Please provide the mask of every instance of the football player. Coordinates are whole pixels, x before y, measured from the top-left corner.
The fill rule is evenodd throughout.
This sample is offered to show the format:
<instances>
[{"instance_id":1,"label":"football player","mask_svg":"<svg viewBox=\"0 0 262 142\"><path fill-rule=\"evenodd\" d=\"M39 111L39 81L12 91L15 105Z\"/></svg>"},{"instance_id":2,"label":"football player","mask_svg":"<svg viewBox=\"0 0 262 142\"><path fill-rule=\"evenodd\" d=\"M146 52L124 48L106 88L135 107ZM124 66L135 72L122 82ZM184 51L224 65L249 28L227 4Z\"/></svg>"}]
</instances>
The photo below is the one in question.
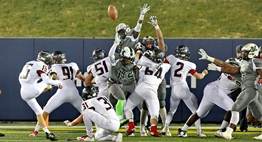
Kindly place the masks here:
<instances>
[{"instance_id":1,"label":"football player","mask_svg":"<svg viewBox=\"0 0 262 142\"><path fill-rule=\"evenodd\" d=\"M156 41L153 37L149 36L145 36L142 41L142 45L140 42L136 44L135 48L136 54L138 57L142 57L140 56L147 51L151 51L154 53L152 54L157 54L161 52L165 52L167 51L167 47L165 44L162 32L158 24L156 16L152 16L151 15L149 24L150 24L155 27L157 38L157 43ZM157 92L160 105L159 113L163 124L165 123L167 114L165 106L166 106L165 100L166 98L166 81L164 78L163 80L159 86ZM146 136L147 134L145 128L146 119L148 114L148 109L145 103L143 101L142 105L140 119L140 135L142 136Z\"/></svg>"},{"instance_id":2,"label":"football player","mask_svg":"<svg viewBox=\"0 0 262 142\"><path fill-rule=\"evenodd\" d=\"M67 102L71 104L81 113L81 104L83 100L80 95L76 87L75 82L75 78L78 78L84 82L85 78L79 70L79 68L77 64L73 62L67 63L66 62L66 54L61 51L55 51L52 55L54 64L51 66L52 72L50 73L53 80L60 80L63 84L63 89L58 89L56 93L49 99L43 110L44 111L43 115L44 119L46 119L48 115L56 109L63 104Z\"/></svg>"},{"instance_id":3,"label":"football player","mask_svg":"<svg viewBox=\"0 0 262 142\"><path fill-rule=\"evenodd\" d=\"M201 74L196 71L196 64L192 62L189 61L190 56L190 52L188 47L184 45L179 45L175 50L173 56L172 54L168 56L167 57L167 61L170 63L171 67L170 74L171 72L170 79L170 86L172 87L170 99L170 107L165 124L165 126L161 132L165 132L167 136L171 136L171 134L169 130L169 125L172 120L173 116L176 111L181 100L183 100L186 105L190 110L193 113L195 113L198 107L198 102L196 97L190 90L186 81L187 74L189 73L198 79L202 79L208 74L208 70L203 70ZM195 123L197 131L199 137L206 137L206 135L202 133L201 128L200 119L198 119ZM178 136L183 137L185 136L181 133L179 133Z\"/></svg>"},{"instance_id":4,"label":"football player","mask_svg":"<svg viewBox=\"0 0 262 142\"><path fill-rule=\"evenodd\" d=\"M142 66L142 67L139 71L139 79L136 87L133 93L130 95L124 108L126 118L130 119L129 120L128 125L128 129L126 130L126 134L128 135L132 134L135 130L134 118L132 110L137 106L143 101L145 101L148 107L149 113L151 117L150 120L151 125L150 130L150 135L152 136L159 137L160 135L157 131L157 127L159 112L159 106L160 108L159 101L157 95L157 91L158 87L164 78L165 74L169 71L170 65L165 63L163 63L165 57L165 53L161 52L156 55L153 54L149 51L145 53L145 56L142 56L138 64Z\"/></svg>"},{"instance_id":5,"label":"football player","mask_svg":"<svg viewBox=\"0 0 262 142\"><path fill-rule=\"evenodd\" d=\"M123 23L121 23L118 25L116 27L115 41L120 42L117 48L118 49L118 53L120 53L121 49L128 46L134 49L135 44L138 42L140 33L142 27L142 23L144 19L145 14L150 10L150 6L149 6L146 4L144 4L143 7L140 7L140 15L138 20L137 23L136 27L134 29L130 29L130 28L127 24Z\"/></svg>"},{"instance_id":6,"label":"football player","mask_svg":"<svg viewBox=\"0 0 262 142\"><path fill-rule=\"evenodd\" d=\"M70 122L69 120L64 121L65 124L70 127L78 124L84 121L84 122L86 129L86 135L79 137L77 137L77 140L84 141L95 141L95 139L99 141L109 141L122 142L122 134L120 133L116 136L111 135L111 133L117 132L119 128L120 124L118 117L112 105L108 99L104 96L97 97L89 96L88 95L88 99L82 103L82 114L77 118L74 121ZM97 133L93 134L92 126L92 122L96 124L99 128L96 132Z\"/></svg>"},{"instance_id":7,"label":"football player","mask_svg":"<svg viewBox=\"0 0 262 142\"><path fill-rule=\"evenodd\" d=\"M58 86L59 89L62 89L62 82L58 80L52 80L46 75L49 73L49 69L52 63L53 59L52 60L52 55L46 51L43 51L39 52L37 57L37 61L30 61L25 64L22 70L19 75L19 81L21 85L21 87L20 91L22 99L30 106L35 113L38 121L34 131L31 132L29 136L33 136L33 137L37 135L40 128L44 128L43 129L46 134L46 138L52 141L56 141L57 139L54 134L49 131L45 123L45 121L43 117L43 111L41 107L36 100L36 99L39 95L47 90L48 86L49 85L53 85ZM44 80L42 81L38 83L40 79Z\"/></svg>"},{"instance_id":8,"label":"football player","mask_svg":"<svg viewBox=\"0 0 262 142\"><path fill-rule=\"evenodd\" d=\"M202 99L198 108L195 113L192 114L182 128L183 129L179 129L179 135L180 133L182 137L187 137L186 133L189 127L191 127L193 123L194 123L200 118L202 118L206 116L214 105L216 105L221 108L228 112L224 115L224 119L219 130L215 132L215 136L217 137L221 137L221 132L224 132L229 123L231 115L231 108L234 102L233 101L227 94L231 93L232 92L241 87L241 77L240 73L232 75L228 74L222 73L218 79L206 85ZM226 61L226 62L230 63L236 66L239 66L239 60L236 58L231 58ZM211 70L218 70L216 69L220 68L213 64L209 64L208 69Z\"/></svg>"},{"instance_id":9,"label":"football player","mask_svg":"<svg viewBox=\"0 0 262 142\"><path fill-rule=\"evenodd\" d=\"M111 48L109 52L109 56L111 64L111 68L109 72L108 86L109 90L109 98L111 102L115 102L115 98L116 99L116 103L117 104L113 103L116 109L116 114L118 115L122 125L128 121L127 119L124 119L123 115L123 111L124 103L128 95L130 95L134 90L136 84L136 80L134 72L135 66L134 62L135 54L134 50L133 49L129 47L125 47L121 50L120 54L120 58L117 58L114 53L118 44L116 41Z\"/></svg>"},{"instance_id":10,"label":"football player","mask_svg":"<svg viewBox=\"0 0 262 142\"><path fill-rule=\"evenodd\" d=\"M94 81L98 87L98 96L104 96L108 98L109 92L107 86L107 81L109 77L109 72L111 68L111 63L109 57L106 57L106 54L104 50L100 48L93 50L92 56L94 63L86 70L88 70L88 74L85 80L84 84L87 86L92 86L92 82L94 78Z\"/></svg>"},{"instance_id":11,"label":"football player","mask_svg":"<svg viewBox=\"0 0 262 142\"><path fill-rule=\"evenodd\" d=\"M199 50L199 53L201 56L200 60L207 60L221 67L219 70L221 72L231 74L241 73L242 85L242 91L237 98L237 99L234 103L231 109L232 113L230 124L226 131L222 133L222 137L226 139L232 139L232 134L233 130L236 126L239 121L239 112L241 111L248 106L251 110L252 113L254 117L259 119L259 121L261 121L262 115L262 107L257 98L258 96L254 81L255 81L258 75L259 75L259 79L258 81L260 85L262 82L261 77L262 79L262 61L259 59L254 57L258 56L259 50L257 45L253 43L248 43L241 49L242 53L242 59L240 63L240 67L235 66L217 59L210 56L202 49ZM262 134L260 135L254 138L254 139L261 140L262 138Z\"/></svg>"}]
</instances>

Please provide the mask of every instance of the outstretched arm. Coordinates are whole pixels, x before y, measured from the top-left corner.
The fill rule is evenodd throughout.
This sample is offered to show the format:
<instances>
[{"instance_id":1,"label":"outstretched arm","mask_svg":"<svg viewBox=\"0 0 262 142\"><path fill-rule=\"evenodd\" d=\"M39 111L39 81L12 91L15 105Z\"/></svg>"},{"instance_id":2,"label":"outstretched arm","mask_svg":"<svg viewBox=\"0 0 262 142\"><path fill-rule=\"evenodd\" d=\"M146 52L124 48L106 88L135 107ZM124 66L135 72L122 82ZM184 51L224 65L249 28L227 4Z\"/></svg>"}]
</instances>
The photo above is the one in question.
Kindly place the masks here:
<instances>
[{"instance_id":1,"label":"outstretched arm","mask_svg":"<svg viewBox=\"0 0 262 142\"><path fill-rule=\"evenodd\" d=\"M231 74L235 74L240 72L240 67L232 65L223 61L212 57L208 55L207 54L203 49L199 49L199 52L198 52L201 56L202 57L198 59L201 60L207 60L221 67L222 68L218 68L218 71L225 73Z\"/></svg>"},{"instance_id":2,"label":"outstretched arm","mask_svg":"<svg viewBox=\"0 0 262 142\"><path fill-rule=\"evenodd\" d=\"M158 40L158 45L160 50L164 52L166 52L166 49L162 32L159 26L157 21L157 17L156 16L152 16L151 15L150 20L148 23L154 26L155 28Z\"/></svg>"},{"instance_id":3,"label":"outstretched arm","mask_svg":"<svg viewBox=\"0 0 262 142\"><path fill-rule=\"evenodd\" d=\"M149 6L146 4L144 4L143 7L139 7L140 9L140 14L136 27L134 29L133 36L135 40L138 36L139 38L140 31L142 27L142 23L144 19L144 16L147 12L148 11L150 10L150 6Z\"/></svg>"}]
</instances>

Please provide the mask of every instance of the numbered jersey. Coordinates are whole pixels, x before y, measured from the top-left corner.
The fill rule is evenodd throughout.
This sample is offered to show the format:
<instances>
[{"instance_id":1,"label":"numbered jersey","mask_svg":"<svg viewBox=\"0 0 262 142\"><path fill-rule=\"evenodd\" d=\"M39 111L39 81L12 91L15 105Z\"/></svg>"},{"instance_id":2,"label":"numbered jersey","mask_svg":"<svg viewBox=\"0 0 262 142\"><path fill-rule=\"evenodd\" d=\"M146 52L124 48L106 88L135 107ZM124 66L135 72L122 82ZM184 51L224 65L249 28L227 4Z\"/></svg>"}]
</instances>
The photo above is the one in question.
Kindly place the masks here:
<instances>
[{"instance_id":1,"label":"numbered jersey","mask_svg":"<svg viewBox=\"0 0 262 142\"><path fill-rule=\"evenodd\" d=\"M231 93L237 89L241 87L241 81L239 76L238 80L234 78L230 75L228 74L222 73L220 77L218 78L219 79L210 83L209 84L213 86L215 86L223 90L226 94L230 94Z\"/></svg>"},{"instance_id":2,"label":"numbered jersey","mask_svg":"<svg viewBox=\"0 0 262 142\"><path fill-rule=\"evenodd\" d=\"M258 77L258 72L257 74L256 69L261 69L262 67L262 60L257 58L253 58L248 61L246 60L242 60L240 63L240 68L242 83L242 90L246 88L251 88L249 87L255 88L255 85L254 80L255 82L257 75Z\"/></svg>"},{"instance_id":3,"label":"numbered jersey","mask_svg":"<svg viewBox=\"0 0 262 142\"><path fill-rule=\"evenodd\" d=\"M59 64L53 64L52 67L52 73L56 73L58 78L63 84L65 86L75 86L75 82L74 81L77 73L79 73L79 68L76 63L71 62L73 63Z\"/></svg>"},{"instance_id":4,"label":"numbered jersey","mask_svg":"<svg viewBox=\"0 0 262 142\"><path fill-rule=\"evenodd\" d=\"M92 65L90 69L90 71L92 74L94 78L96 83L99 87L99 92L103 91L103 90L107 89L107 80L109 76L109 70L111 69L111 65L109 57L105 57L107 58L104 58L98 61L93 64Z\"/></svg>"},{"instance_id":5,"label":"numbered jersey","mask_svg":"<svg viewBox=\"0 0 262 142\"><path fill-rule=\"evenodd\" d=\"M156 66L159 65L155 63L143 56L142 55L140 62L142 65L145 64L141 62L150 62L150 63L152 66L151 67L143 66L142 67L139 71L139 76L138 85L145 85L150 86L150 88L156 91L157 91L159 85L162 81L164 79L165 75L168 71L170 69L170 65L165 63L161 65L157 70Z\"/></svg>"},{"instance_id":6,"label":"numbered jersey","mask_svg":"<svg viewBox=\"0 0 262 142\"><path fill-rule=\"evenodd\" d=\"M174 55L170 55L165 59L167 59L171 66L170 75L170 85L172 86L176 84L179 84L183 82L185 83L186 81L187 74L190 73L193 75L195 72L196 74L196 65L193 63L189 61L182 60L178 58L177 59Z\"/></svg>"},{"instance_id":7,"label":"numbered jersey","mask_svg":"<svg viewBox=\"0 0 262 142\"><path fill-rule=\"evenodd\" d=\"M98 113L108 118L112 118L113 119L118 120L118 118L114 109L112 105L108 99L106 97L102 96L100 97L95 97L87 100L82 103L82 112L83 112L87 109L92 109Z\"/></svg>"},{"instance_id":8,"label":"numbered jersey","mask_svg":"<svg viewBox=\"0 0 262 142\"><path fill-rule=\"evenodd\" d=\"M41 78L40 74L44 72L44 73L48 74L49 70L47 65L44 63L40 61L30 61L26 63L23 68L19 75L19 81L21 85L26 84L30 84L37 83L37 81Z\"/></svg>"}]
</instances>

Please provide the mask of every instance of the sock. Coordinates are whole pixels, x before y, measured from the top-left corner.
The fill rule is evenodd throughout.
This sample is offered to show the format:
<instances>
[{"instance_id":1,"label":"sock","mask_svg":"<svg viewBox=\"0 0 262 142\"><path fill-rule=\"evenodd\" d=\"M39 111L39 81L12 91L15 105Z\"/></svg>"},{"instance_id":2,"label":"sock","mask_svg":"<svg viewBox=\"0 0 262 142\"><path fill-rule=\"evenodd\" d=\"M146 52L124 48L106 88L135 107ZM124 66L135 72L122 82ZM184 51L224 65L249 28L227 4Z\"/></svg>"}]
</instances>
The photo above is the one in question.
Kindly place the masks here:
<instances>
[{"instance_id":1,"label":"sock","mask_svg":"<svg viewBox=\"0 0 262 142\"><path fill-rule=\"evenodd\" d=\"M43 128L44 132L49 133L50 133L50 132L47 127L45 127Z\"/></svg>"},{"instance_id":2,"label":"sock","mask_svg":"<svg viewBox=\"0 0 262 142\"><path fill-rule=\"evenodd\" d=\"M227 127L229 123L226 121L224 119L220 127L221 130Z\"/></svg>"},{"instance_id":3,"label":"sock","mask_svg":"<svg viewBox=\"0 0 262 142\"><path fill-rule=\"evenodd\" d=\"M189 126L185 124L184 125L181 130L186 131L188 130Z\"/></svg>"},{"instance_id":4,"label":"sock","mask_svg":"<svg viewBox=\"0 0 262 142\"><path fill-rule=\"evenodd\" d=\"M239 121L239 112L235 111L230 112L232 113L230 123L235 124L233 125L237 125L237 124Z\"/></svg>"},{"instance_id":5,"label":"sock","mask_svg":"<svg viewBox=\"0 0 262 142\"><path fill-rule=\"evenodd\" d=\"M123 112L124 100L118 100L117 104L116 105L116 112L117 116L122 116L123 114Z\"/></svg>"},{"instance_id":6,"label":"sock","mask_svg":"<svg viewBox=\"0 0 262 142\"><path fill-rule=\"evenodd\" d=\"M167 114L165 106L164 108L160 109L159 112L162 122L163 125L165 125Z\"/></svg>"},{"instance_id":7,"label":"sock","mask_svg":"<svg viewBox=\"0 0 262 142\"><path fill-rule=\"evenodd\" d=\"M37 133L40 129L40 125L36 125L35 128L34 132L35 131L37 131Z\"/></svg>"}]
</instances>

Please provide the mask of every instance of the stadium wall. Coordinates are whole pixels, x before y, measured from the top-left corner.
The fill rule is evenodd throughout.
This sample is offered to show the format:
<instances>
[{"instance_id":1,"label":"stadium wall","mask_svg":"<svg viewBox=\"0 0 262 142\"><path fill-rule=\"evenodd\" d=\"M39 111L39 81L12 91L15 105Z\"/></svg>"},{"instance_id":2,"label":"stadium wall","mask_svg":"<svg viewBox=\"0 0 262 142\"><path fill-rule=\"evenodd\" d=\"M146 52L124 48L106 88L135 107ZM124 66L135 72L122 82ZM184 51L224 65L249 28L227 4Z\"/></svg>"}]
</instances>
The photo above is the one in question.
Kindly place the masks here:
<instances>
[{"instance_id":1,"label":"stadium wall","mask_svg":"<svg viewBox=\"0 0 262 142\"><path fill-rule=\"evenodd\" d=\"M2 95L0 95L0 121L35 121L36 119L34 112L31 109L22 99L20 95L20 85L18 80L18 76L24 64L28 61L35 60L38 52L42 50L47 50L51 52L58 50L65 52L68 62L76 62L83 74L86 70L86 67L93 62L91 56L93 50L97 48L101 48L108 52L113 42L113 39L95 38L0 38L0 88L2 91ZM197 66L197 71L201 72L207 67L208 61L198 61L199 56L198 51L201 48L205 49L208 54L214 57L224 60L230 57L235 57L235 47L240 44L245 44L251 42L255 43L258 45L262 45L262 39L185 39L164 39L168 47L167 55L172 54L176 46L183 44L189 47L191 54L190 61L194 62ZM191 91L197 96L199 102L200 102L203 94L203 90L206 84L217 79L221 73L210 71L208 75L202 80L197 80L189 75L187 79ZM78 116L79 112L74 108L70 104L66 103L51 113L50 117L50 121L62 121L67 119L72 120ZM206 117L202 119L202 123L221 122L225 111L215 106ZM191 113L182 101L181 102L173 118L173 122L185 122ZM38 97L37 100L41 106L44 106L48 100L55 92L57 88L55 88L51 91L43 94ZM83 83L76 79L76 85L81 95L83 87ZM167 110L169 110L169 106L170 88L167 87L167 95L166 102ZM137 109L134 109L136 122L139 120L139 113ZM169 84L169 78L170 74L166 74L167 84Z\"/></svg>"}]
</instances>

